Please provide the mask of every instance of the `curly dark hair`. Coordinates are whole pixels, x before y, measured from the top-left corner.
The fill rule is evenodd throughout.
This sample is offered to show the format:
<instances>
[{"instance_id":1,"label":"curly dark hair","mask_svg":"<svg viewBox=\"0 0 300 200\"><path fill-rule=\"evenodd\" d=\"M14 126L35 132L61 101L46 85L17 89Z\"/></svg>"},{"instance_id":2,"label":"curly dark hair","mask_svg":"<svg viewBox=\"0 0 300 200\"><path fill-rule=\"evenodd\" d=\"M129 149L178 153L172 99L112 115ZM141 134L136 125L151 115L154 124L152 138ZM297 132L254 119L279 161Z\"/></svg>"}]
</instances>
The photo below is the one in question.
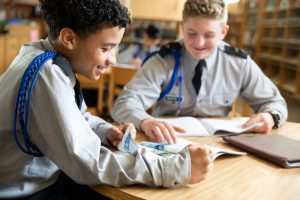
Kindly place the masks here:
<instances>
[{"instance_id":1,"label":"curly dark hair","mask_svg":"<svg viewBox=\"0 0 300 200\"><path fill-rule=\"evenodd\" d=\"M105 27L111 27L118 26L123 28L127 28L131 21L129 15L128 9L120 4L120 0L39 0L43 18L47 23L49 27L48 37L55 40L58 36L61 29L65 27L71 28L78 35L83 38L92 33L95 33Z\"/></svg>"}]
</instances>

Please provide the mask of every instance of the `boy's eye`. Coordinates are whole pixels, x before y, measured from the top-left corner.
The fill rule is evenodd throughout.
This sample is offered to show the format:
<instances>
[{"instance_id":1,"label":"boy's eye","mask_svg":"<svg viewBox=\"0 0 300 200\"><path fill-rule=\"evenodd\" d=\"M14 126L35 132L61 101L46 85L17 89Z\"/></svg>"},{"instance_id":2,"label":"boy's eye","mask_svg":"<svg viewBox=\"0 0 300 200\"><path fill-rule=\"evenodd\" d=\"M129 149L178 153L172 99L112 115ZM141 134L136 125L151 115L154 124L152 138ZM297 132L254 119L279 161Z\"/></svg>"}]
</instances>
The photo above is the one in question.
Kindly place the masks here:
<instances>
[{"instance_id":1,"label":"boy's eye","mask_svg":"<svg viewBox=\"0 0 300 200\"><path fill-rule=\"evenodd\" d=\"M211 38L215 37L215 34L206 34L205 37L207 38Z\"/></svg>"},{"instance_id":2,"label":"boy's eye","mask_svg":"<svg viewBox=\"0 0 300 200\"><path fill-rule=\"evenodd\" d=\"M112 51L113 50L115 46L112 46L108 47L102 47L101 49L103 53L110 51Z\"/></svg>"},{"instance_id":3,"label":"boy's eye","mask_svg":"<svg viewBox=\"0 0 300 200\"><path fill-rule=\"evenodd\" d=\"M197 34L193 32L190 32L189 35L191 36L195 36Z\"/></svg>"},{"instance_id":4,"label":"boy's eye","mask_svg":"<svg viewBox=\"0 0 300 200\"><path fill-rule=\"evenodd\" d=\"M102 48L102 52L106 52L110 50L107 48Z\"/></svg>"}]
</instances>

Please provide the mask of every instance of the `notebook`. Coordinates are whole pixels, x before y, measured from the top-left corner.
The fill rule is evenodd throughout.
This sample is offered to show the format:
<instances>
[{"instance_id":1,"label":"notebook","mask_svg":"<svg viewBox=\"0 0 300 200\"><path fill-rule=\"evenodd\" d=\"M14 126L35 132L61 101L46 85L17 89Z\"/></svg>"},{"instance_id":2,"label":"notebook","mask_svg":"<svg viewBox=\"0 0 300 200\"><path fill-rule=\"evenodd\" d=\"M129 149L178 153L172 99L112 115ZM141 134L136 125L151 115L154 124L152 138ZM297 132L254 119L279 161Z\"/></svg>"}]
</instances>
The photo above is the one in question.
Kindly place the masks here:
<instances>
[{"instance_id":1,"label":"notebook","mask_svg":"<svg viewBox=\"0 0 300 200\"><path fill-rule=\"evenodd\" d=\"M300 141L298 140L292 139L282 135L276 134L242 134L244 135L228 136L223 136L223 140L246 151L255 155L278 165L284 168L293 168L300 167Z\"/></svg>"}]
</instances>

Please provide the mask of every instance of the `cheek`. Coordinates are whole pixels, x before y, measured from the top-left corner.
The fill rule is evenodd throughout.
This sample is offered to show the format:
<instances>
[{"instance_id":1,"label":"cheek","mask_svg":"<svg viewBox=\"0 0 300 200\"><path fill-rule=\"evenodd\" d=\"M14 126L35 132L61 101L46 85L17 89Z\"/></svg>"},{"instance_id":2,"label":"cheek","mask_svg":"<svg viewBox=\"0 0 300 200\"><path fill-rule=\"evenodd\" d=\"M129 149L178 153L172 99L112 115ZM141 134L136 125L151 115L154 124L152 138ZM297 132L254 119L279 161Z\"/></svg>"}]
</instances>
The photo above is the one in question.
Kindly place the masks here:
<instances>
[{"instance_id":1,"label":"cheek","mask_svg":"<svg viewBox=\"0 0 300 200\"><path fill-rule=\"evenodd\" d=\"M192 48L195 43L195 39L191 37L184 37L184 41L187 46L191 48Z\"/></svg>"},{"instance_id":2,"label":"cheek","mask_svg":"<svg viewBox=\"0 0 300 200\"><path fill-rule=\"evenodd\" d=\"M218 39L216 38L210 38L212 39L207 39L206 41L206 45L208 48L212 48L216 46L218 42Z\"/></svg>"}]
</instances>

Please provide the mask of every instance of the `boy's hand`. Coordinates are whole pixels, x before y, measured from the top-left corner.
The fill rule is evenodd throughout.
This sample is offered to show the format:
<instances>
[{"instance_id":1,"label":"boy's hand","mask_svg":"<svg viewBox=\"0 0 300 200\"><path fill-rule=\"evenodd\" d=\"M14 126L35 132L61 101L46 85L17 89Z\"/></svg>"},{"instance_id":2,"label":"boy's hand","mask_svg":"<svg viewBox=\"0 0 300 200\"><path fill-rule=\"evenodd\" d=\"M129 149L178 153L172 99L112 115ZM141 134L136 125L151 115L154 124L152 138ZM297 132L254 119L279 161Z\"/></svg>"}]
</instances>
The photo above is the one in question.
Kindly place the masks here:
<instances>
[{"instance_id":1,"label":"boy's hand","mask_svg":"<svg viewBox=\"0 0 300 200\"><path fill-rule=\"evenodd\" d=\"M262 123L263 125L252 130L251 131L251 132L258 133L264 133L262 134L270 133L274 124L273 118L272 117L270 113L259 113L250 117L250 119L242 126L245 127L246 127L258 122Z\"/></svg>"},{"instance_id":2,"label":"boy's hand","mask_svg":"<svg viewBox=\"0 0 300 200\"><path fill-rule=\"evenodd\" d=\"M189 183L192 184L198 183L206 178L207 175L212 165L213 160L209 157L210 152L211 154L211 150L209 150L207 146L202 145L198 144L192 144L188 146L191 158L191 178Z\"/></svg>"},{"instance_id":3,"label":"boy's hand","mask_svg":"<svg viewBox=\"0 0 300 200\"><path fill-rule=\"evenodd\" d=\"M177 139L176 132L183 133L185 133L185 130L177 126L175 126L165 121L161 121L154 118L150 118L142 121L141 126L142 132L143 130L145 134L149 139L150 141L157 142L161 142L166 141L170 144L173 144L177 142Z\"/></svg>"},{"instance_id":4,"label":"boy's hand","mask_svg":"<svg viewBox=\"0 0 300 200\"><path fill-rule=\"evenodd\" d=\"M131 126L131 130L132 138L135 139L136 137L136 129L135 129L133 124L131 123L127 124L123 124L118 127L113 126L108 132L107 135L107 139L110 144L114 147L117 147L118 145L121 141L127 128L127 127Z\"/></svg>"}]
</instances>

